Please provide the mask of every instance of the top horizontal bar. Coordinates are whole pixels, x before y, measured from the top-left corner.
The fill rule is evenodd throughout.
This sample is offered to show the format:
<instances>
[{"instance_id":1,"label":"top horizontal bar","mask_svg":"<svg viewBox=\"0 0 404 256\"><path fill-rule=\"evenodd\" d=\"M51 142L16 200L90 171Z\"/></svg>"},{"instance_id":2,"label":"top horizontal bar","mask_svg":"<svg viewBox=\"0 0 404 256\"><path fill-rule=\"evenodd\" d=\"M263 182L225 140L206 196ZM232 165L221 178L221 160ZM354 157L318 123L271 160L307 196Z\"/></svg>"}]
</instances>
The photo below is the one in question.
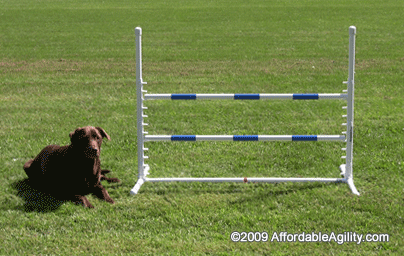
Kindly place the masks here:
<instances>
[{"instance_id":1,"label":"top horizontal bar","mask_svg":"<svg viewBox=\"0 0 404 256\"><path fill-rule=\"evenodd\" d=\"M347 94L145 94L144 97L145 100L200 100L221 100L225 99L246 100L269 100L273 99L302 100L307 100L330 99L347 99Z\"/></svg>"},{"instance_id":2,"label":"top horizontal bar","mask_svg":"<svg viewBox=\"0 0 404 256\"><path fill-rule=\"evenodd\" d=\"M144 135L144 141L345 141L345 135Z\"/></svg>"}]
</instances>

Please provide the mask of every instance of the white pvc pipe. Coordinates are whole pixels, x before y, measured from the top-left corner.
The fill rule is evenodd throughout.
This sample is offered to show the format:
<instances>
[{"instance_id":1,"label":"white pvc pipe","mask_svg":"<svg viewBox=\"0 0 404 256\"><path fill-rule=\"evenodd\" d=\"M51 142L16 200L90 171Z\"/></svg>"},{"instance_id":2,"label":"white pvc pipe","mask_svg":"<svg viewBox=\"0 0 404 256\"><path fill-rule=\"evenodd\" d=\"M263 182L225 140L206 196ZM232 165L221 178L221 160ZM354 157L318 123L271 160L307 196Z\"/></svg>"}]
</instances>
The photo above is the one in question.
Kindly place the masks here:
<instances>
[{"instance_id":1,"label":"white pvc pipe","mask_svg":"<svg viewBox=\"0 0 404 256\"><path fill-rule=\"evenodd\" d=\"M144 108L143 103L143 91L142 68L142 55L141 40L142 30L139 26L135 28L136 44L136 82L137 92L136 90L137 96L137 139L138 171L138 179L142 179L144 175L143 173L144 163L144 142L143 138L144 134L143 121L144 116L143 111Z\"/></svg>"},{"instance_id":2,"label":"white pvc pipe","mask_svg":"<svg viewBox=\"0 0 404 256\"><path fill-rule=\"evenodd\" d=\"M207 177L203 178L146 178L145 181L150 182L245 182L243 183L252 182L266 182L270 183L271 182L275 183L280 182L341 182L346 183L346 179L340 178L246 178L248 177L240 178L212 178Z\"/></svg>"},{"instance_id":3,"label":"white pvc pipe","mask_svg":"<svg viewBox=\"0 0 404 256\"><path fill-rule=\"evenodd\" d=\"M350 38L349 36L349 58L348 81L348 88L347 111L347 130L346 135L347 133L346 167L347 169L346 174L346 178L350 178L352 174L352 169L353 147L353 138L354 116L354 78L355 70L354 72L355 62L355 41L356 27L352 26L349 29Z\"/></svg>"},{"instance_id":4,"label":"white pvc pipe","mask_svg":"<svg viewBox=\"0 0 404 256\"><path fill-rule=\"evenodd\" d=\"M236 94L186 94L189 95L194 95L196 96L195 100L230 100L234 99L235 95ZM293 100L293 94L259 94L259 98L263 100ZM145 94L144 96L144 100L170 100L172 96L172 94ZM347 98L347 94L318 94L318 99L324 100L337 99L345 99Z\"/></svg>"},{"instance_id":5,"label":"white pvc pipe","mask_svg":"<svg viewBox=\"0 0 404 256\"><path fill-rule=\"evenodd\" d=\"M234 141L234 135L190 135L195 137L195 141ZM292 141L293 135L258 135L258 141ZM172 135L144 135L144 142L151 141L172 141ZM317 135L317 141L345 141L345 135ZM175 135L178 136L190 136L188 135Z\"/></svg>"}]
</instances>

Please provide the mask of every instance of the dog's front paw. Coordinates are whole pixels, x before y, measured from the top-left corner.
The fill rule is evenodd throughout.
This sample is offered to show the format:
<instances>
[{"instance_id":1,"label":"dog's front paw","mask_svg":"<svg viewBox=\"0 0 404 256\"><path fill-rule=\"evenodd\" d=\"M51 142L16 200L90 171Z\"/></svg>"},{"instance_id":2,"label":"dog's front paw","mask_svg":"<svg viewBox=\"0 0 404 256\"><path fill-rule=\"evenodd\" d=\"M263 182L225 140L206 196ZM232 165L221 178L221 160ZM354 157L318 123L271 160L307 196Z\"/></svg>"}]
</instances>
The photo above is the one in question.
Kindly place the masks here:
<instances>
[{"instance_id":1,"label":"dog's front paw","mask_svg":"<svg viewBox=\"0 0 404 256\"><path fill-rule=\"evenodd\" d=\"M84 205L84 207L89 208L94 208L94 206L90 203L86 204L88 205Z\"/></svg>"},{"instance_id":2,"label":"dog's front paw","mask_svg":"<svg viewBox=\"0 0 404 256\"><path fill-rule=\"evenodd\" d=\"M109 183L118 183L121 181L117 178L108 178L104 176L104 178L102 175L100 180L102 180L100 181L105 180Z\"/></svg>"},{"instance_id":3,"label":"dog's front paw","mask_svg":"<svg viewBox=\"0 0 404 256\"><path fill-rule=\"evenodd\" d=\"M104 175L111 172L110 170L101 170L101 174Z\"/></svg>"},{"instance_id":4,"label":"dog's front paw","mask_svg":"<svg viewBox=\"0 0 404 256\"><path fill-rule=\"evenodd\" d=\"M102 199L109 203L114 204L115 204L114 200L109 196L108 192L104 191L106 192L106 196L104 193L104 198Z\"/></svg>"},{"instance_id":5,"label":"dog's front paw","mask_svg":"<svg viewBox=\"0 0 404 256\"><path fill-rule=\"evenodd\" d=\"M109 178L104 175L111 172L110 170L101 170L101 172L100 181L103 181L104 180L108 182L109 183L118 183L121 181L117 178Z\"/></svg>"},{"instance_id":6,"label":"dog's front paw","mask_svg":"<svg viewBox=\"0 0 404 256\"><path fill-rule=\"evenodd\" d=\"M95 187L93 191L92 190L93 195L100 199L110 203L113 204L115 203L106 190L100 183L97 187Z\"/></svg>"},{"instance_id":7,"label":"dog's front paw","mask_svg":"<svg viewBox=\"0 0 404 256\"><path fill-rule=\"evenodd\" d=\"M104 200L112 204L115 204L114 200L110 197L108 198L107 198Z\"/></svg>"}]
</instances>

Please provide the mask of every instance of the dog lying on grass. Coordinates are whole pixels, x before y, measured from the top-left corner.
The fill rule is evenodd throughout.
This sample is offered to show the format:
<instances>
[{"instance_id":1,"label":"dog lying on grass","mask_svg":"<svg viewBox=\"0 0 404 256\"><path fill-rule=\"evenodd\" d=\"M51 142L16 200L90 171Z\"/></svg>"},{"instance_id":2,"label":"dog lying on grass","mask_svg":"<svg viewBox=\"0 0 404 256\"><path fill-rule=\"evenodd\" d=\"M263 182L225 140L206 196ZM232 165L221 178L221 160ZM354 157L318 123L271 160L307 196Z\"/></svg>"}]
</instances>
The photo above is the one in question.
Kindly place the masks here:
<instances>
[{"instance_id":1,"label":"dog lying on grass","mask_svg":"<svg viewBox=\"0 0 404 256\"><path fill-rule=\"evenodd\" d=\"M74 131L70 133L71 144L66 146L50 145L44 148L35 159L32 159L25 163L23 167L29 179L30 183L35 184L40 190L50 194L62 200L72 201L77 204L81 204L85 207L94 208L85 196L91 193L100 199L104 200L112 204L115 203L101 183L101 179L110 182L119 182L118 178L107 178L105 174L111 172L108 170L101 170L99 157L103 137L110 140L110 136L100 127L85 126L87 127L78 128Z\"/></svg>"}]
</instances>

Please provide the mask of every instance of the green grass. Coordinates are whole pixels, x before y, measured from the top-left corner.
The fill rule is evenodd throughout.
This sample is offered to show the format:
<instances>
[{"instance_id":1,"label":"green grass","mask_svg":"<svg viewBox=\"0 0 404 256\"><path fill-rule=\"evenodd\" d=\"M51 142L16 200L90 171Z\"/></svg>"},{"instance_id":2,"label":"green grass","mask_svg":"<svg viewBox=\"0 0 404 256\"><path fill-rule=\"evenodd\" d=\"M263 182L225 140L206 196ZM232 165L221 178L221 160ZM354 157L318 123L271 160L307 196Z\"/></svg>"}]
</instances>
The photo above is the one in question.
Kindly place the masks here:
<instances>
[{"instance_id":1,"label":"green grass","mask_svg":"<svg viewBox=\"0 0 404 256\"><path fill-rule=\"evenodd\" d=\"M199 254L344 255L402 255L404 246L403 122L404 24L402 1L197 1L52 1L0 0L0 176L3 183L0 189L0 254L165 254ZM145 183L136 197L128 195L137 178L135 51L134 27L143 27L143 72L147 93L337 93L343 91L348 69L348 28L351 24L357 26L355 102L354 182L362 196L353 195L346 184L288 183L284 184L180 183ZM151 177L338 177L342 143L225 142L173 143L147 143ZM343 129L343 101L214 101L190 102L146 101L149 134L340 134ZM102 126L113 139L103 144L102 165L123 181L119 185L105 185L116 204L110 205L88 196L95 209L90 210L68 203L46 208L31 207L17 189L26 176L21 166L48 144L68 145L70 131L85 125ZM323 232L388 233L390 242L348 243L339 246L336 242L290 243L234 243L229 239L232 231L257 231L299 233Z\"/></svg>"}]
</instances>

